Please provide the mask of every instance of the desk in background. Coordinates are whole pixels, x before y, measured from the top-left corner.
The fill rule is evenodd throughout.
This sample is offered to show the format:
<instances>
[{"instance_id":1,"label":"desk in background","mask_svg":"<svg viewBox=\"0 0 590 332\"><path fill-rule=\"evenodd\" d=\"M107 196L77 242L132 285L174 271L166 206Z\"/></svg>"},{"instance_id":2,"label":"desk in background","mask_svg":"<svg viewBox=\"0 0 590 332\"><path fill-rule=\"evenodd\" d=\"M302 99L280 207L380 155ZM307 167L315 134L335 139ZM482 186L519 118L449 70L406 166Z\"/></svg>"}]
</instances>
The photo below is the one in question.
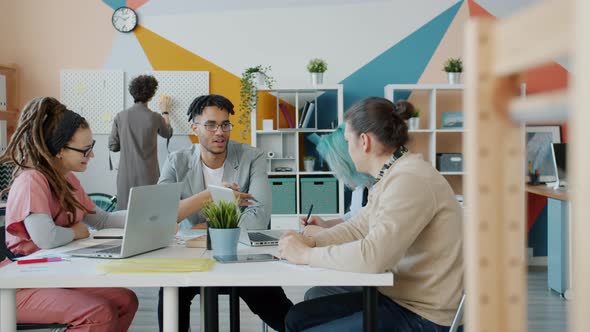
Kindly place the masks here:
<instances>
[{"instance_id":1,"label":"desk in background","mask_svg":"<svg viewBox=\"0 0 590 332\"><path fill-rule=\"evenodd\" d=\"M536 186L526 185L526 191L537 195L548 197L547 210L547 223L548 227L547 231L548 273L548 288L553 289L566 298L569 298L569 290L571 287L571 244L571 235L569 217L569 203L567 190L556 190L541 184Z\"/></svg>"}]
</instances>

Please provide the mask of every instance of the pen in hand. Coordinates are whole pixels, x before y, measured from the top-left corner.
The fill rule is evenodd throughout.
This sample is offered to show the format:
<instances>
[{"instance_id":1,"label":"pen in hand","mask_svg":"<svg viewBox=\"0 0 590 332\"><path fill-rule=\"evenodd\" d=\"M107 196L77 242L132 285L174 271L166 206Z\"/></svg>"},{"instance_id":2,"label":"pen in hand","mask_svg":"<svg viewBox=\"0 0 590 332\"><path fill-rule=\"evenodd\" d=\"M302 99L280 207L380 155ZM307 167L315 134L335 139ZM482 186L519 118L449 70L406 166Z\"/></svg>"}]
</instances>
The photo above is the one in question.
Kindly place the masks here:
<instances>
[{"instance_id":1,"label":"pen in hand","mask_svg":"<svg viewBox=\"0 0 590 332\"><path fill-rule=\"evenodd\" d=\"M304 222L305 224L306 227L308 225L308 221L311 215L313 207L313 204L311 204L306 218Z\"/></svg>"}]
</instances>

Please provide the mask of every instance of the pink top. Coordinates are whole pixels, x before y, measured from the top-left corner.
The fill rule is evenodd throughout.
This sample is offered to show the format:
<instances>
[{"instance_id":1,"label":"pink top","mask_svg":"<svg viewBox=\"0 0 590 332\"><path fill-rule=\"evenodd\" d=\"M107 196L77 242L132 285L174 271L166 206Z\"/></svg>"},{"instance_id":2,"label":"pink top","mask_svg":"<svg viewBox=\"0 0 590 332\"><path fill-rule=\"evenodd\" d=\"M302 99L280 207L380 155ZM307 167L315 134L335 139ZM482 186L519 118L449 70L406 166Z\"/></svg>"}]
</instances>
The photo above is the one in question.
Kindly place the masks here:
<instances>
[{"instance_id":1,"label":"pink top","mask_svg":"<svg viewBox=\"0 0 590 332\"><path fill-rule=\"evenodd\" d=\"M53 218L56 225L64 227L69 227L67 220L66 213L62 213L57 199L51 192L48 181L42 173L36 170L25 170L19 174L13 183L10 189L6 207L6 244L9 250L15 254L28 255L40 250L31 239L25 227L24 220L27 216L33 213L47 214ZM82 205L92 211L96 208L95 204L85 192L76 176L71 172L67 174L66 179L75 189L74 196ZM87 215L84 211L77 209L75 223L79 222Z\"/></svg>"}]
</instances>

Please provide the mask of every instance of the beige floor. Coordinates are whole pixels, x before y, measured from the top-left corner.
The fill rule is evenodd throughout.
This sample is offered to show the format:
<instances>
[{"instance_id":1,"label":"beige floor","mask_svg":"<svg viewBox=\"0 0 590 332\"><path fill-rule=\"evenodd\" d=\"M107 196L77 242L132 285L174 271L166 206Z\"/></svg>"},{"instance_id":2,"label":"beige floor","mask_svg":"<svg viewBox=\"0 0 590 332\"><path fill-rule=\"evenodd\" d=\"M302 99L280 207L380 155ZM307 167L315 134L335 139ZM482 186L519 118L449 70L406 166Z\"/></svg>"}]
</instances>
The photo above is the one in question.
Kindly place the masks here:
<instances>
[{"instance_id":1,"label":"beige floor","mask_svg":"<svg viewBox=\"0 0 590 332\"><path fill-rule=\"evenodd\" d=\"M556 294L547 290L546 272L530 272L528 276L529 286L528 294L529 300L529 332L563 332L567 331L566 319L568 304ZM155 310L157 302L157 290L150 288L134 289L140 299L140 307L130 331L143 332L157 331L157 320ZM261 321L249 311L246 305L242 301L241 306L241 332L261 331ZM221 296L220 301L220 331L229 331L228 314L228 303L227 296ZM301 301L306 288L292 288L285 289L289 298L295 303ZM192 331L199 331L199 300L194 303L191 317Z\"/></svg>"}]
</instances>

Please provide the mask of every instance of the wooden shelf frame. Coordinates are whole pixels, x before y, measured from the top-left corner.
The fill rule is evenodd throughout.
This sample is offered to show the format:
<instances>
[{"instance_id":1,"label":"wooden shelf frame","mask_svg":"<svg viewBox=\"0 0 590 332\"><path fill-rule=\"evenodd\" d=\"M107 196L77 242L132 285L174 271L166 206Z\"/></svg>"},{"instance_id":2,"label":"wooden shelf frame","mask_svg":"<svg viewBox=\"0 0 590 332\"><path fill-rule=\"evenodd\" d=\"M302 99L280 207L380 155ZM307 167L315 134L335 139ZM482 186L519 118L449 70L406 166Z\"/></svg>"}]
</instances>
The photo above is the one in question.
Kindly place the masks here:
<instances>
[{"instance_id":1,"label":"wooden shelf frame","mask_svg":"<svg viewBox=\"0 0 590 332\"><path fill-rule=\"evenodd\" d=\"M524 162L524 124L529 122L554 121L568 117L568 149L570 182L569 198L572 203L573 265L573 298L570 331L583 332L590 324L590 316L586 313L590 304L590 266L587 262L587 253L590 249L590 207L586 201L590 194L590 174L587 170L590 160L586 145L590 140L590 115L587 94L590 89L590 26L590 3L586 0L550 0L535 5L507 18L496 20L481 18L469 21L466 28L465 71L465 120L466 190L465 251L467 308L466 313L466 331L527 331L526 266L524 237L525 205L523 166ZM577 72L572 77L568 91L545 93L523 101L519 97L519 75L523 72L554 60L563 55L569 55Z\"/></svg>"}]
</instances>

